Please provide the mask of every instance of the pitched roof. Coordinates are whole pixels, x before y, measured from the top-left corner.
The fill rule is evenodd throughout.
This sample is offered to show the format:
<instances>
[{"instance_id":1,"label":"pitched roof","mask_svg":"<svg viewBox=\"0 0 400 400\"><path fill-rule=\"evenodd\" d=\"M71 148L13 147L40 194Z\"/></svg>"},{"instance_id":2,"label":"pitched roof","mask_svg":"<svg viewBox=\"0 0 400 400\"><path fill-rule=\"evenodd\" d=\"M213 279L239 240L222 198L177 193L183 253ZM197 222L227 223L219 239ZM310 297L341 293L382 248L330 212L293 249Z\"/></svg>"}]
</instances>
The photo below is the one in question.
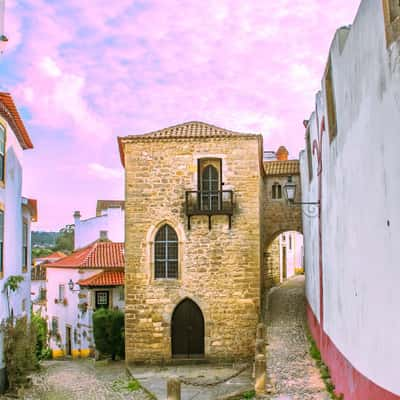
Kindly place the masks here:
<instances>
[{"instance_id":1,"label":"pitched roof","mask_svg":"<svg viewBox=\"0 0 400 400\"><path fill-rule=\"evenodd\" d=\"M261 134L249 133L242 133L229 130L206 123L198 121L190 121L192 122L187 122L148 133L135 135L131 135L123 137L118 137L119 150L122 164L124 165L123 143L135 141L146 141L171 139L175 140L190 139L200 139L223 138L237 137L244 138L255 138L262 137Z\"/></svg>"},{"instance_id":2,"label":"pitched roof","mask_svg":"<svg viewBox=\"0 0 400 400\"><path fill-rule=\"evenodd\" d=\"M44 259L59 259L67 256L66 254L60 251L56 251L44 257L39 257L37 258Z\"/></svg>"},{"instance_id":3,"label":"pitched roof","mask_svg":"<svg viewBox=\"0 0 400 400\"><path fill-rule=\"evenodd\" d=\"M124 285L125 280L123 275L125 275L123 271L104 271L91 277L78 281L79 286L119 286Z\"/></svg>"},{"instance_id":4,"label":"pitched roof","mask_svg":"<svg viewBox=\"0 0 400 400\"><path fill-rule=\"evenodd\" d=\"M20 144L23 149L32 149L33 145L21 117L20 116L10 93L0 92L0 115L7 120L7 121L17 138Z\"/></svg>"},{"instance_id":5,"label":"pitched roof","mask_svg":"<svg viewBox=\"0 0 400 400\"><path fill-rule=\"evenodd\" d=\"M264 167L266 175L299 175L300 171L299 160L286 160L284 161L264 161Z\"/></svg>"},{"instance_id":6,"label":"pitched roof","mask_svg":"<svg viewBox=\"0 0 400 400\"><path fill-rule=\"evenodd\" d=\"M96 241L90 245L87 246L74 252L70 255L52 263L46 264L46 268L77 268L81 269L102 268L122 268L125 266L124 249L124 244L122 243Z\"/></svg>"},{"instance_id":7,"label":"pitched roof","mask_svg":"<svg viewBox=\"0 0 400 400\"><path fill-rule=\"evenodd\" d=\"M117 207L124 209L125 207L125 201L121 200L97 200L96 211L96 216L97 216L101 215L101 211L106 210L109 208L119 208Z\"/></svg>"}]
</instances>

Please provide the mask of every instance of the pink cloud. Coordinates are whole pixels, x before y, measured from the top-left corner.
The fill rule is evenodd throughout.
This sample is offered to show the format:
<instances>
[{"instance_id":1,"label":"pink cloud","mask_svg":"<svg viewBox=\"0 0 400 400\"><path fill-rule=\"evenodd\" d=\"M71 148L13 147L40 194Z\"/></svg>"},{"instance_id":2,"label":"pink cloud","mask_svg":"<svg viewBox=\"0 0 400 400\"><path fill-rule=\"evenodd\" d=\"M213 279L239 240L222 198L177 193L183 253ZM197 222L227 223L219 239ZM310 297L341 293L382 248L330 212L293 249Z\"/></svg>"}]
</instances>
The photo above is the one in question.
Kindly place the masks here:
<instances>
[{"instance_id":1,"label":"pink cloud","mask_svg":"<svg viewBox=\"0 0 400 400\"><path fill-rule=\"evenodd\" d=\"M20 80L9 89L15 93L19 105L27 107L32 117L29 127L34 139L44 132L46 136L61 134L73 153L72 175L63 179L82 189L81 201L88 210L95 205L88 204L105 193L104 182L88 170L87 165L101 165L114 170L120 168L115 136L136 133L141 133L188 120L203 120L234 130L262 132L265 136L264 148L275 149L281 144L285 144L294 158L303 146L304 131L301 123L313 108L314 94L318 89L332 38L337 27L352 22L359 0L286 0L246 2L240 0L198 1L150 1L135 3L130 0L85 2L74 0L51 3L40 0L26 0L23 5L10 7L8 21L16 27L10 31L10 42L16 40L18 45L11 46L8 57L14 57ZM63 210L70 206L72 195L64 189L55 195L38 192L30 176L44 172L39 165L41 160L33 154L28 157L27 190L38 194L45 210L42 215L43 224L70 222L70 216L62 212L51 221L47 210L62 197ZM56 159L48 159L53 172L45 175L55 184L61 177L51 163L71 163L71 154L62 154ZM38 148L48 143L42 138L36 148L40 156L44 150ZM115 186L114 195L123 195L122 187ZM25 28L26 21L30 21L29 27Z\"/></svg>"}]
</instances>

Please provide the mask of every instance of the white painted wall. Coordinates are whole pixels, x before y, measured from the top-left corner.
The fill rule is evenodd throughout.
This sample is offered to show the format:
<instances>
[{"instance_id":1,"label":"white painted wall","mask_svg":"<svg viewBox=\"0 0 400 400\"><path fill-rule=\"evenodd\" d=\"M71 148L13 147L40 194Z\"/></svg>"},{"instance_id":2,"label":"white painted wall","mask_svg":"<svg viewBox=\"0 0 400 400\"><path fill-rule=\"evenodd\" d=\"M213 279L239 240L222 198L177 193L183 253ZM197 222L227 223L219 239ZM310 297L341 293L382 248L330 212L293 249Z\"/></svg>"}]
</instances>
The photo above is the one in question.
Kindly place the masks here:
<instances>
[{"instance_id":1,"label":"white painted wall","mask_svg":"<svg viewBox=\"0 0 400 400\"><path fill-rule=\"evenodd\" d=\"M23 165L23 151L19 143L10 127L4 119L0 118L0 122L6 127L6 154L5 177L5 186L0 188L0 202L4 209L4 271L3 278L0 278L0 322L8 317L7 297L3 290L4 284L10 275L21 275L25 278L17 292L11 294L10 308L12 309L15 317L20 317L24 315L29 315L30 309L30 267L31 263L30 240L30 225L31 217L28 210L22 206L22 198L21 194ZM22 273L22 239L23 217L27 218L28 226L28 248L27 273ZM0 332L0 369L4 368L3 355L3 339ZM22 308L24 303L25 309Z\"/></svg>"},{"instance_id":2,"label":"white painted wall","mask_svg":"<svg viewBox=\"0 0 400 400\"><path fill-rule=\"evenodd\" d=\"M100 231L108 231L108 239L114 242L124 242L124 216L125 214L123 209L114 207L116 208L109 208L103 211L101 216L90 218L82 221L80 218L74 218L75 228L75 239L74 246L75 250L86 246L92 243L96 240L100 238Z\"/></svg>"},{"instance_id":3,"label":"white painted wall","mask_svg":"<svg viewBox=\"0 0 400 400\"><path fill-rule=\"evenodd\" d=\"M326 131L323 141L322 204L323 239L324 303L325 331L344 355L357 370L378 385L400 396L399 364L400 350L398 343L400 335L400 320L399 316L400 294L399 288L400 274L396 249L400 241L400 161L398 154L400 147L400 47L399 42L386 49L382 1L364 0L346 40L346 31L342 30L337 33L331 48L334 88L336 101L338 133L331 145ZM317 219L304 219L303 224L305 240L306 260L307 297L314 311L318 317L318 236ZM314 178L310 187L308 180L306 153L302 152L301 159L303 201L316 201L316 163L314 162ZM324 94L316 99L319 115L326 114L323 102L325 98ZM311 119L312 138L316 138L315 117L314 113Z\"/></svg>"},{"instance_id":4,"label":"white painted wall","mask_svg":"<svg viewBox=\"0 0 400 400\"><path fill-rule=\"evenodd\" d=\"M286 249L286 262L287 274L286 278L289 278L295 275L295 268L303 268L303 235L295 231L287 231L286 233L280 234L278 238L279 242L280 254L280 281L283 282L283 247L287 248ZM289 245L291 240L291 246Z\"/></svg>"},{"instance_id":5,"label":"white painted wall","mask_svg":"<svg viewBox=\"0 0 400 400\"><path fill-rule=\"evenodd\" d=\"M102 271L102 269L91 269L59 268L51 267L47 269L47 311L49 330L51 326L52 317L58 317L59 332L61 336L61 346L58 345L54 337L51 338L50 343L51 349L65 349L66 337L66 325L70 326L72 333L72 349L75 350L87 349L94 344L93 340L92 321L92 317L95 306L94 290L85 288L80 291L71 291L68 287L68 283L71 278L74 283L95 275ZM111 301L112 308L117 307L123 311L125 305L125 301L120 299L120 291L118 286L114 288L99 288L96 290L109 290L111 293L112 303ZM79 301L78 294L86 294L86 299L82 300L88 302L88 312L82 313L78 307ZM60 304L56 304L55 299L58 299L59 291L59 285L65 285L64 293L67 300L67 305ZM76 330L79 343L74 342L74 330ZM78 289L79 285L75 285L74 289Z\"/></svg>"}]
</instances>

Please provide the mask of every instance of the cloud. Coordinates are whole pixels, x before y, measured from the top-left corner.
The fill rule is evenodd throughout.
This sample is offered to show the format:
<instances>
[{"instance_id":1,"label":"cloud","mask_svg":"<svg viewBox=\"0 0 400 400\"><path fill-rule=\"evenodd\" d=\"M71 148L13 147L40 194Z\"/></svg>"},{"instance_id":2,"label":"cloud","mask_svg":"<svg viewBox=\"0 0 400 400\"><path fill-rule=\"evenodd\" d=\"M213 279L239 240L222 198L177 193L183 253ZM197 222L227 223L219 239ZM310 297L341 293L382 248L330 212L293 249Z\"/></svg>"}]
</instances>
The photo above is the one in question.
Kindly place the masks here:
<instances>
[{"instance_id":1,"label":"cloud","mask_svg":"<svg viewBox=\"0 0 400 400\"><path fill-rule=\"evenodd\" d=\"M123 170L120 168L109 168L97 163L90 163L88 166L89 173L99 178L104 180L119 179L123 177Z\"/></svg>"}]
</instances>

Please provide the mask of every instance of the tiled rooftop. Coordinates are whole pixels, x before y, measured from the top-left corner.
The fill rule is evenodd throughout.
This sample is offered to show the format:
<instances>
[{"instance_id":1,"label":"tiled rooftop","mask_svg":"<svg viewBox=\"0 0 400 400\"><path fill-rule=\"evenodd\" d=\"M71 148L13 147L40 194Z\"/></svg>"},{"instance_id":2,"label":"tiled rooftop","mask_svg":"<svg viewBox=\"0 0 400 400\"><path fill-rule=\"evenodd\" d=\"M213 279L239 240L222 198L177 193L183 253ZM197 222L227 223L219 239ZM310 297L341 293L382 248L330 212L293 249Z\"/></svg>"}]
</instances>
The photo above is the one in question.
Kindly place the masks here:
<instances>
[{"instance_id":1,"label":"tiled rooftop","mask_svg":"<svg viewBox=\"0 0 400 400\"><path fill-rule=\"evenodd\" d=\"M76 251L70 255L59 260L53 263L46 264L46 268L77 268L82 269L89 268L124 268L125 264L124 253L124 244L122 243L96 241L92 244Z\"/></svg>"},{"instance_id":2,"label":"tiled rooftop","mask_svg":"<svg viewBox=\"0 0 400 400\"><path fill-rule=\"evenodd\" d=\"M299 160L286 160L284 161L264 161L264 167L266 175L299 175L300 171Z\"/></svg>"},{"instance_id":3,"label":"tiled rooftop","mask_svg":"<svg viewBox=\"0 0 400 400\"><path fill-rule=\"evenodd\" d=\"M257 134L251 133L241 133L221 128L207 123L196 121L192 121L159 130L144 134L126 136L120 139L130 139L128 140L167 138L173 139L186 138L213 138L217 137L221 138L228 137L235 137L258 136Z\"/></svg>"},{"instance_id":4,"label":"tiled rooftop","mask_svg":"<svg viewBox=\"0 0 400 400\"><path fill-rule=\"evenodd\" d=\"M33 148L33 145L24 124L16 107L12 97L10 93L0 92L0 115L7 120L18 140L20 144L23 149L29 149Z\"/></svg>"},{"instance_id":5,"label":"tiled rooftop","mask_svg":"<svg viewBox=\"0 0 400 400\"><path fill-rule=\"evenodd\" d=\"M124 271L104 271L100 273L86 279L78 281L79 286L119 286L124 285Z\"/></svg>"}]
</instances>

